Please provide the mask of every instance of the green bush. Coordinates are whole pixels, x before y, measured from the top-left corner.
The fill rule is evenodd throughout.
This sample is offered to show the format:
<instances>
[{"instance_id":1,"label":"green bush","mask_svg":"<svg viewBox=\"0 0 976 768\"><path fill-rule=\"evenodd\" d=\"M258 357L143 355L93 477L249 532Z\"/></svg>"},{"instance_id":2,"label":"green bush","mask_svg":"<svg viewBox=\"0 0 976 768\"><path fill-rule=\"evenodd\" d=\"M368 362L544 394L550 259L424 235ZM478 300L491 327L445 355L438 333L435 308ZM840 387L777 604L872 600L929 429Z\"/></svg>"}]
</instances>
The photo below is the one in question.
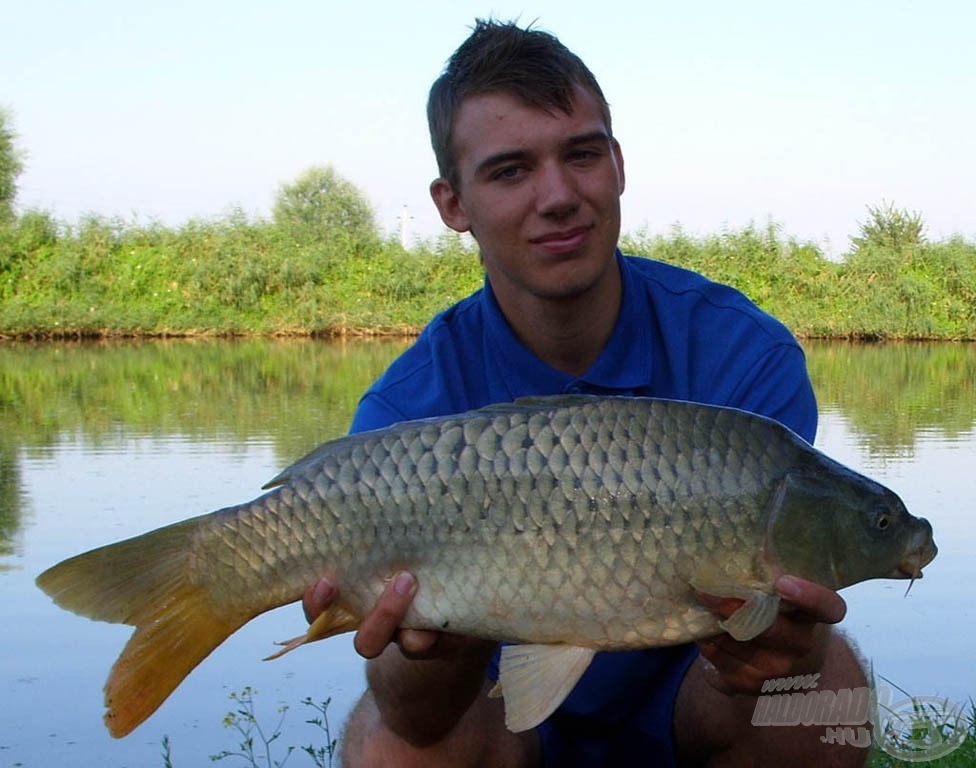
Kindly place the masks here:
<instances>
[{"instance_id":1,"label":"green bush","mask_svg":"<svg viewBox=\"0 0 976 768\"><path fill-rule=\"evenodd\" d=\"M48 214L30 210L0 228L0 333L18 335L376 334L416 332L435 314L483 284L483 271L474 242L453 232L417 243L410 251L376 233L371 212L358 211L362 199L332 172L319 169L300 178L289 194L290 208L278 208L272 221L252 218L237 210L215 220L191 221L175 228L89 216L73 227L61 225ZM640 231L622 238L622 250L682 266L735 286L801 336L874 339L976 339L976 244L957 237L944 242L928 242L920 217L888 207L873 209L851 251L839 262L826 258L817 245L788 238L774 223L695 238L678 228L663 236ZM320 208L309 188L332 201ZM336 198L350 204L331 208ZM301 200L310 207L303 219Z\"/></svg>"}]
</instances>

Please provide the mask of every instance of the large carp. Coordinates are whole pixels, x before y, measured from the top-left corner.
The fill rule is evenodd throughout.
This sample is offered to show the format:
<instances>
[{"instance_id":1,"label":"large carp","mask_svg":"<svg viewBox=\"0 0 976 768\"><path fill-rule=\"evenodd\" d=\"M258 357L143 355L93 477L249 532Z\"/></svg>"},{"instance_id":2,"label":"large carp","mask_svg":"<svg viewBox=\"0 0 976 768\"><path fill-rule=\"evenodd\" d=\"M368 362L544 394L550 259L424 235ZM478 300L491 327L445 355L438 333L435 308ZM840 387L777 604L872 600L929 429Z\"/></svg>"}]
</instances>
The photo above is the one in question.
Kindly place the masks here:
<instances>
[{"instance_id":1,"label":"large carp","mask_svg":"<svg viewBox=\"0 0 976 768\"><path fill-rule=\"evenodd\" d=\"M327 574L338 585L342 599L285 648L355 629L391 577L402 568L416 573L420 586L404 625L508 641L500 665L507 724L515 731L532 727L550 714L572 688L596 651L670 645L726 631L739 640L751 639L770 625L778 612L773 580L785 572L838 589L870 578L916 578L937 553L928 521L911 516L894 492L832 460L775 421L738 410L669 400L577 396L527 399L452 416L408 422L327 442L269 482L270 491L254 501L190 519L68 559L41 574L36 581L59 605L87 617L136 627L106 682L106 722L111 734L122 737L146 719L200 661L243 624L261 613L298 599L316 579ZM741 608L724 622L698 602L694 590L745 599Z\"/></svg>"}]
</instances>

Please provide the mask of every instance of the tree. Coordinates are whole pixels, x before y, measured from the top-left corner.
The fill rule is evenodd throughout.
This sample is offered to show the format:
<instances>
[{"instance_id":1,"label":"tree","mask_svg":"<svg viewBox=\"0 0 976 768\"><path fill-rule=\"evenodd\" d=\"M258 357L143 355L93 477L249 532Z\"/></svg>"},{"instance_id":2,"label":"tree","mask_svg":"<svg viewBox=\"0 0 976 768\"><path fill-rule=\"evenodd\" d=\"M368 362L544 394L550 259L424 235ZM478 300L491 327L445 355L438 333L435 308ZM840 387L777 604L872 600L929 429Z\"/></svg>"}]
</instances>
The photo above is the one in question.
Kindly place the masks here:
<instances>
[{"instance_id":1,"label":"tree","mask_svg":"<svg viewBox=\"0 0 976 768\"><path fill-rule=\"evenodd\" d=\"M884 202L879 206L868 206L869 219L859 224L859 235L850 238L856 251L874 247L898 253L907 248L917 248L925 243L925 226L921 213L895 208L892 203Z\"/></svg>"},{"instance_id":2,"label":"tree","mask_svg":"<svg viewBox=\"0 0 976 768\"><path fill-rule=\"evenodd\" d=\"M17 186L17 180L23 169L22 153L17 149L15 143L16 135L12 126L12 118L7 110L0 108L0 223L8 223L14 219L13 204L16 196Z\"/></svg>"},{"instance_id":3,"label":"tree","mask_svg":"<svg viewBox=\"0 0 976 768\"><path fill-rule=\"evenodd\" d=\"M283 185L277 195L273 211L273 217L276 224L286 229L299 239L317 241L336 239L346 239L353 244L361 246L373 243L379 238L372 208L366 198L353 184L342 177L330 166L313 166L297 177L292 183Z\"/></svg>"}]
</instances>

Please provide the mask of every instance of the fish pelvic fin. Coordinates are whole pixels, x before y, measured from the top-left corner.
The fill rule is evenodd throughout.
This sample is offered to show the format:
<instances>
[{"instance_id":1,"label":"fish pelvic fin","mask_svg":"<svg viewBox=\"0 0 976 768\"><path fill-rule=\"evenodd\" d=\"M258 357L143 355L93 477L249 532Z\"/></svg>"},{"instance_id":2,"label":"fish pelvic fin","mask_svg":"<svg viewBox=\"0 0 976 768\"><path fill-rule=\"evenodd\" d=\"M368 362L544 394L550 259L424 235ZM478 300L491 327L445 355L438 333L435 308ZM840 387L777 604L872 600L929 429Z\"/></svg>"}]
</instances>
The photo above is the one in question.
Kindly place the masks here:
<instances>
[{"instance_id":1,"label":"fish pelvic fin","mask_svg":"<svg viewBox=\"0 0 976 768\"><path fill-rule=\"evenodd\" d=\"M133 625L136 629L112 668L105 686L106 726L113 737L124 737L151 715L190 672L221 643L255 614L233 615L225 608L219 611L203 588L192 583L187 570L186 555L197 521L190 520L70 558L42 573L36 583L62 607L90 619Z\"/></svg>"},{"instance_id":2,"label":"fish pelvic fin","mask_svg":"<svg viewBox=\"0 0 976 768\"><path fill-rule=\"evenodd\" d=\"M499 682L488 695L493 697L504 696L506 726L510 731L519 732L533 728L547 718L567 697L590 664L596 651L591 649L568 645L507 645L502 648L499 666Z\"/></svg>"},{"instance_id":3,"label":"fish pelvic fin","mask_svg":"<svg viewBox=\"0 0 976 768\"><path fill-rule=\"evenodd\" d=\"M281 648L263 660L276 659L302 645L312 642L357 629L362 617L350 607L340 600L321 613L309 627L306 633L279 644Z\"/></svg>"}]
</instances>

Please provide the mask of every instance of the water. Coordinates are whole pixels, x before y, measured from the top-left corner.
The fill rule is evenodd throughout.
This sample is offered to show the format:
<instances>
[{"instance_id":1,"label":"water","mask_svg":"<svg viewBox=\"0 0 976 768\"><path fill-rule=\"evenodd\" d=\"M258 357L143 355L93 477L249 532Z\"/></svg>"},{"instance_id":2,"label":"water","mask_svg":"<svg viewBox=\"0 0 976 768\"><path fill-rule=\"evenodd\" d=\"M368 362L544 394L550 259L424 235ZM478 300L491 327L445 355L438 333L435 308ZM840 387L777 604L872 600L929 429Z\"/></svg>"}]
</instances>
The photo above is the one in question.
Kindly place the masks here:
<instances>
[{"instance_id":1,"label":"water","mask_svg":"<svg viewBox=\"0 0 976 768\"><path fill-rule=\"evenodd\" d=\"M347 635L301 649L273 662L260 662L275 643L305 630L300 608L290 605L252 621L202 664L151 719L124 740L111 740L101 723L101 685L131 630L81 619L59 609L32 585L37 572L65 557L172 521L254 497L261 484L317 443L345 431L359 393L400 349L401 343L338 345L306 341L0 346L0 767L76 764L116 767L163 765L161 741L168 735L175 766L209 764L208 755L237 747L238 738L219 724L234 705L229 694L253 686L260 720L273 726L279 706L288 705L280 745L322 744L322 733L303 722L316 714L300 703L305 697L333 699L328 711L334 727L341 723L362 689L362 666ZM976 694L976 674L969 655L976 602L976 572L971 558L976 536L976 348L959 345L863 346L816 344L809 347L810 366L822 411L818 448L896 489L911 510L932 520L941 554L905 598L906 582L873 581L844 591L850 609L844 625L879 673L916 695L943 695L961 702ZM295 754L288 765L311 765L306 755Z\"/></svg>"}]
</instances>

